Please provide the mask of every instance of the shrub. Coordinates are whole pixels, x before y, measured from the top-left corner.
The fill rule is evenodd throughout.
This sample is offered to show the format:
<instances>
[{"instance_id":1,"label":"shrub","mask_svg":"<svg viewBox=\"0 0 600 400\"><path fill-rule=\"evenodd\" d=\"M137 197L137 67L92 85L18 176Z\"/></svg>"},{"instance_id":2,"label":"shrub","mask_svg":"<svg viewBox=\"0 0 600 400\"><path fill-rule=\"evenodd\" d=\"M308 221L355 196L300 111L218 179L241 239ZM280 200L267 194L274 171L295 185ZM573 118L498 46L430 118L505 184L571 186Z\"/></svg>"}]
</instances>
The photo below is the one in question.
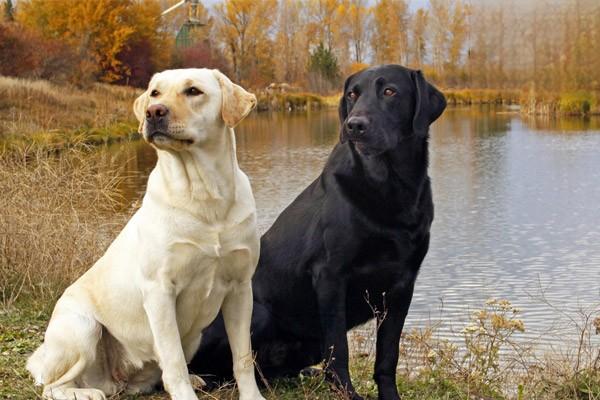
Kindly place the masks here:
<instances>
[{"instance_id":1,"label":"shrub","mask_svg":"<svg viewBox=\"0 0 600 400\"><path fill-rule=\"evenodd\" d=\"M78 64L77 58L73 50L59 40L46 39L37 34L14 23L0 24L0 75L14 76L23 78L46 79L61 82L78 80L83 82L89 80L90 76L81 77L81 72L77 70Z\"/></svg>"},{"instance_id":2,"label":"shrub","mask_svg":"<svg viewBox=\"0 0 600 400\"><path fill-rule=\"evenodd\" d=\"M559 112L564 115L589 115L593 105L595 106L597 101L590 92L581 91L577 92L561 93L558 103Z\"/></svg>"}]
</instances>

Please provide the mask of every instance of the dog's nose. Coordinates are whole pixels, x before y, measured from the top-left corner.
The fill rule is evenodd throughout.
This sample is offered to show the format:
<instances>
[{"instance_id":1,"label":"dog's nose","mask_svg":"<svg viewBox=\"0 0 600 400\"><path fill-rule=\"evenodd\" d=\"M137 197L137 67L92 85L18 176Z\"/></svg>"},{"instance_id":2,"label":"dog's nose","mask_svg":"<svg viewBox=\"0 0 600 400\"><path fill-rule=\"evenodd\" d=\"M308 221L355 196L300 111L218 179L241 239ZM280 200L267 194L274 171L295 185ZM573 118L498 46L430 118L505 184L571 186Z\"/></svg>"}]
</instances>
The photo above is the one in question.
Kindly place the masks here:
<instances>
[{"instance_id":1,"label":"dog's nose","mask_svg":"<svg viewBox=\"0 0 600 400\"><path fill-rule=\"evenodd\" d=\"M148 107L148 108L146 112L146 119L150 122L157 122L159 121L169 113L169 111L167 107L161 104L155 104Z\"/></svg>"},{"instance_id":2,"label":"dog's nose","mask_svg":"<svg viewBox=\"0 0 600 400\"><path fill-rule=\"evenodd\" d=\"M348 133L355 136L363 135L368 128L369 122L367 118L363 116L352 116L347 120L346 124Z\"/></svg>"}]
</instances>

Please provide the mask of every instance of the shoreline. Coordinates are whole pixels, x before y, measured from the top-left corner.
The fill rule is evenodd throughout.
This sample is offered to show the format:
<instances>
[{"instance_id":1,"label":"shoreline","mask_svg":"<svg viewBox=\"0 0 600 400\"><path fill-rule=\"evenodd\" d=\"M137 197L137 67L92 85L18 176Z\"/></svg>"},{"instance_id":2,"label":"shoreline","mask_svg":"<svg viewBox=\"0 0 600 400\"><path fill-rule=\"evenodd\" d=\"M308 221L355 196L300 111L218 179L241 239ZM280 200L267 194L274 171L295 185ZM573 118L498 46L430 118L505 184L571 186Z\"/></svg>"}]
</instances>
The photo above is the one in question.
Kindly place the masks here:
<instances>
[{"instance_id":1,"label":"shoreline","mask_svg":"<svg viewBox=\"0 0 600 400\"><path fill-rule=\"evenodd\" d=\"M98 146L126 140L138 140L137 125L131 109L134 99L140 94L140 89L98 83L84 89L69 85L60 85L44 80L29 80L0 76L0 138L0 153L30 148L56 151L75 146ZM587 118L600 114L600 94L589 91L566 92L561 94L507 89L465 89L447 88L443 90L450 107L470 107L484 105L507 108L506 112L514 112L526 116L549 118ZM258 99L256 113L273 112L277 113L308 112L337 107L340 94L326 95L295 91L271 91L264 89L255 91Z\"/></svg>"}]
</instances>

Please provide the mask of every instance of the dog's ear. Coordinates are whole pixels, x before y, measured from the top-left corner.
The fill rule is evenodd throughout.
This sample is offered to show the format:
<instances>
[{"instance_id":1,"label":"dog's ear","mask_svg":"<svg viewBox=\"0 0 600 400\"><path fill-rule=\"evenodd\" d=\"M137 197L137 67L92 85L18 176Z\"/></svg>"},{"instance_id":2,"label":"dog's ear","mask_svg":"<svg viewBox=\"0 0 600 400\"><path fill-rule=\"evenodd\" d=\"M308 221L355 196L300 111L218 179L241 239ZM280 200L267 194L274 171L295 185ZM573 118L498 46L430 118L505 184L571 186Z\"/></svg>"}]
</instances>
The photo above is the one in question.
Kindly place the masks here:
<instances>
[{"instance_id":1,"label":"dog's ear","mask_svg":"<svg viewBox=\"0 0 600 400\"><path fill-rule=\"evenodd\" d=\"M432 85L427 82L420 71L413 71L412 76L415 86L416 92L415 107L415 111L413 119L413 132L426 134L430 124L434 122L442 113L446 107L446 101L444 95Z\"/></svg>"},{"instance_id":2,"label":"dog's ear","mask_svg":"<svg viewBox=\"0 0 600 400\"><path fill-rule=\"evenodd\" d=\"M347 107L347 91L350 80L356 75L356 73L351 75L345 80L343 92L341 97L339 101L338 111L340 123L340 131L339 135L340 137L340 141L342 144L346 142L347 138L345 132L344 125L345 121L348 116Z\"/></svg>"},{"instance_id":3,"label":"dog's ear","mask_svg":"<svg viewBox=\"0 0 600 400\"><path fill-rule=\"evenodd\" d=\"M222 96L222 102L221 111L223 120L227 126L233 128L246 117L255 106L256 106L257 100L255 95L248 92L240 86L235 84L226 76L218 70L212 70L221 88Z\"/></svg>"},{"instance_id":4,"label":"dog's ear","mask_svg":"<svg viewBox=\"0 0 600 400\"><path fill-rule=\"evenodd\" d=\"M143 92L134 102L133 109L135 115L139 122L138 133L143 134L143 131L146 118L146 111L148 107L149 99L149 95L148 91Z\"/></svg>"}]
</instances>

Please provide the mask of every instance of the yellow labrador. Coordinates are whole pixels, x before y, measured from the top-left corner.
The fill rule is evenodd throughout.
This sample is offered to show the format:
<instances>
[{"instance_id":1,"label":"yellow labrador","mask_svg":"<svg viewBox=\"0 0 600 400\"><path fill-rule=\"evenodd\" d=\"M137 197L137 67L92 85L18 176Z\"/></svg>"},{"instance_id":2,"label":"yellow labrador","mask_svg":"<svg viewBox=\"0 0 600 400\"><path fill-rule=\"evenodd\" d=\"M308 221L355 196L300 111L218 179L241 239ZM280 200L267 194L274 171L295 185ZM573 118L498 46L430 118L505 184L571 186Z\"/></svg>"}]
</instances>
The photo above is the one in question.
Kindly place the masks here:
<instances>
[{"instance_id":1,"label":"yellow labrador","mask_svg":"<svg viewBox=\"0 0 600 400\"><path fill-rule=\"evenodd\" d=\"M255 203L248 178L239 168L236 157L233 127L243 119L256 104L256 98L217 70L199 69L166 70L153 77L146 92L135 101L134 110L140 122L140 134L157 149L158 163L150 175L142 206L95 265L67 289L56 305L42 344L30 358L27 367L38 384L44 385L43 397L59 400L90 400L103 399L118 392L139 393L151 391L161 378L172 399L181 400L197 399L191 382L201 383L199 378L188 375L187 364L197 350L203 330L222 309L234 359L234 369L241 399L256 400L263 399L256 385L250 341L250 323L252 308L251 278L256 267L259 251Z\"/></svg>"}]
</instances>

